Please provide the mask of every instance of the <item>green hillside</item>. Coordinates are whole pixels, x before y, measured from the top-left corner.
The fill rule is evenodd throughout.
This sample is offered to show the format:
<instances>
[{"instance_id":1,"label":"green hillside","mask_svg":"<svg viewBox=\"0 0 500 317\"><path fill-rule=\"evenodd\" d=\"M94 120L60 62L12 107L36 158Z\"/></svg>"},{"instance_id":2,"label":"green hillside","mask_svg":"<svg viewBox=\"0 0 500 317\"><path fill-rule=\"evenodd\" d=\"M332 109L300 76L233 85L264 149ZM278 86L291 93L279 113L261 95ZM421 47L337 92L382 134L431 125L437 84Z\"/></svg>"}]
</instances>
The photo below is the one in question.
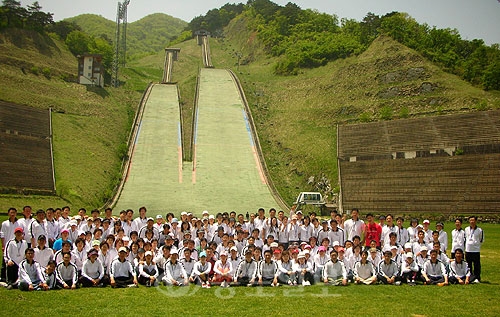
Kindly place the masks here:
<instances>
[{"instance_id":1,"label":"green hillside","mask_svg":"<svg viewBox=\"0 0 500 317\"><path fill-rule=\"evenodd\" d=\"M127 24L127 53L130 58L136 55L142 55L145 53L162 51L167 45L167 43L181 33L187 25L187 22L162 13L156 13L147 16L137 21ZM64 20L69 22L73 22L80 26L84 32L94 36L100 36L104 34L106 37L114 42L116 23L98 15L90 14L83 14Z\"/></svg>"},{"instance_id":2,"label":"green hillside","mask_svg":"<svg viewBox=\"0 0 500 317\"><path fill-rule=\"evenodd\" d=\"M11 29L0 33L0 99L44 109L53 108L54 155L57 191L58 197L0 196L0 210L6 210L10 206L20 207L29 204L37 208L45 208L51 206L62 206L68 204L74 207L99 207L110 197L111 191L117 182L120 171L121 157L125 154L128 131L141 93L119 89L106 89L86 87L75 83L78 64L76 59L62 43L35 32Z\"/></svg>"},{"instance_id":3,"label":"green hillside","mask_svg":"<svg viewBox=\"0 0 500 317\"><path fill-rule=\"evenodd\" d=\"M500 93L496 91L487 92L443 71L420 54L385 35L378 36L361 54L324 63L321 67L299 69L296 76L277 76L274 67L285 57L269 55L267 47L260 41L258 32L253 30L248 15L242 14L231 21L225 29L223 37L211 39L212 60L216 68L231 68L238 74L251 107L266 161L272 180L285 200L291 203L299 191L320 190L330 196L337 187L336 146L336 125L342 124L491 109L500 107ZM139 52L147 56L131 60L119 73L124 84L120 89L92 89L71 82L76 76L77 62L62 43L34 32L9 29L0 34L0 99L43 108L51 106L56 110L54 117L54 143L58 198L0 197L0 208L30 204L41 207L69 204L75 207L100 207L110 196L118 180L121 159L125 152L125 143L136 105L148 83L161 80L164 58L163 48L168 45L168 38L152 31L136 37ZM185 160L191 160L190 142L197 71L202 67L201 48L192 39L175 45L181 48L179 59L174 65L173 78L179 85L184 126ZM151 15L130 25L129 34L139 34L146 29L160 29L166 34L166 27L155 28L160 22L147 22L166 15ZM106 34L107 25L113 26L101 17L84 15L89 23L95 19L96 26L81 27L97 35ZM153 38L157 46L155 54L150 54ZM132 26L137 22L142 31L134 33ZM130 48L134 40L130 35L128 42Z\"/></svg>"}]
</instances>

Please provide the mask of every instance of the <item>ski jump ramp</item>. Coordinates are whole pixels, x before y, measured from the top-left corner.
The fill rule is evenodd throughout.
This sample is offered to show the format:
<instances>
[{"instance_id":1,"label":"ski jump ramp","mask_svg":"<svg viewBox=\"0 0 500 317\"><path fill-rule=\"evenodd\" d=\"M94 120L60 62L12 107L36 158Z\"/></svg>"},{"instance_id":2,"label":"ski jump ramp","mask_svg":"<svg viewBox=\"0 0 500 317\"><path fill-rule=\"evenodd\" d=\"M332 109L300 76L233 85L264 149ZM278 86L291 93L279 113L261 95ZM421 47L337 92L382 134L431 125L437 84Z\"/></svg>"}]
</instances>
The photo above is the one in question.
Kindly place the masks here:
<instances>
[{"instance_id":1,"label":"ski jump ramp","mask_svg":"<svg viewBox=\"0 0 500 317\"><path fill-rule=\"evenodd\" d=\"M205 68L200 71L197 104L194 127L193 162L182 162L181 125L178 90L175 85L154 85L147 100L136 137L132 145L133 149L130 163L119 198L114 208L115 213L123 209L132 209L136 212L140 206L146 206L149 216L171 212L178 213L184 210L200 216L203 210L208 210L211 214L234 211L238 213L255 212L261 207L267 210L272 207L279 209L280 206L272 194L261 165L244 105L235 82L227 70Z\"/></svg>"}]
</instances>

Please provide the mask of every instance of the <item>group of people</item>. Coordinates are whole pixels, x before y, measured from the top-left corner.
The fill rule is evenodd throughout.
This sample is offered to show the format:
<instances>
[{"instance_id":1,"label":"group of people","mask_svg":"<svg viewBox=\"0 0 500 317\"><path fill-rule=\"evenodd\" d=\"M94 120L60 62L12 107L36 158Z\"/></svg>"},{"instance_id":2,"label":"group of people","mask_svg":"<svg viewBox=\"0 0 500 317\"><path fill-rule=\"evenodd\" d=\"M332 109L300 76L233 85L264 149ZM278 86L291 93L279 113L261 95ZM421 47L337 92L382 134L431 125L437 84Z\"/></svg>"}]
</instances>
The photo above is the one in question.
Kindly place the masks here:
<instances>
[{"instance_id":1,"label":"group of people","mask_svg":"<svg viewBox=\"0 0 500 317\"><path fill-rule=\"evenodd\" d=\"M378 223L373 214L367 214L364 221L359 218L359 210L351 209L349 219L333 210L329 219L320 219L314 212L307 215L293 208L288 216L283 211L269 210L267 215L262 207L254 214L219 213L212 215L204 210L200 218L183 211L177 219L173 213L148 218L146 206L138 209L139 216L134 217L134 210L122 210L116 218L108 207L102 216L97 208L88 215L83 207L72 217L69 207L36 211L33 218L31 206L24 206L20 220L16 208L8 209L9 220L3 221L0 232L3 255L1 276L4 287L26 290L74 289L78 287L116 287L157 286L161 283L171 286L181 286L193 283L205 288L215 285L226 287L233 285L256 286L300 285L305 286L320 283L329 285L366 284L434 284L438 285L480 283L481 279L480 249L485 237L474 215L468 218L469 226L462 228L462 219L457 218L452 233L451 250L448 250L448 237L442 222L437 222L434 229L430 229L430 220L411 219L410 227L405 227L402 216L395 219L391 214L378 217Z\"/></svg>"}]
</instances>

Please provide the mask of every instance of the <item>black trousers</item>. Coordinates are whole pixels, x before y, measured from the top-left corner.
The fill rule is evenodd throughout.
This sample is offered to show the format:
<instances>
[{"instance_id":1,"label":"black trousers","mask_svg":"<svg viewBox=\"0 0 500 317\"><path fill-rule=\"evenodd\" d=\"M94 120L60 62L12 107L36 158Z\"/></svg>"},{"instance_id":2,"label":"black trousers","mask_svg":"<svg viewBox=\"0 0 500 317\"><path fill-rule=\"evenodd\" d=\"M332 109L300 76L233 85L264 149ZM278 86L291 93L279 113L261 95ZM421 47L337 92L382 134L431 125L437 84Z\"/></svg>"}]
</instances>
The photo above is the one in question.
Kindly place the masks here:
<instances>
[{"instance_id":1,"label":"black trousers","mask_svg":"<svg viewBox=\"0 0 500 317\"><path fill-rule=\"evenodd\" d=\"M469 268L474 276L480 281L481 281L481 277L480 276L481 272L480 253L481 252L466 252L466 261L467 263Z\"/></svg>"},{"instance_id":2,"label":"black trousers","mask_svg":"<svg viewBox=\"0 0 500 317\"><path fill-rule=\"evenodd\" d=\"M6 274L7 280L5 281L9 284L16 284L16 283L18 279L18 273L19 269L18 265L14 263L12 266L8 266L7 264L6 270Z\"/></svg>"}]
</instances>

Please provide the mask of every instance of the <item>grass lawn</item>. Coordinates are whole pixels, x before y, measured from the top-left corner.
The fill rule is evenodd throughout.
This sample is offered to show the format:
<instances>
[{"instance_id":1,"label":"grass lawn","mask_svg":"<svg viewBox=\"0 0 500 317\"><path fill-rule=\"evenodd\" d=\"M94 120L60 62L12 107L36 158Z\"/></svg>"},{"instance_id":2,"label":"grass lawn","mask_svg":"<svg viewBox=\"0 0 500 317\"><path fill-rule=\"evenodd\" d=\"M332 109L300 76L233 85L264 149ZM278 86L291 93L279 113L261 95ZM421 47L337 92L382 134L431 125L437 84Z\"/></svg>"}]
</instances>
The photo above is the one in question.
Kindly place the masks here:
<instances>
[{"instance_id":1,"label":"grass lawn","mask_svg":"<svg viewBox=\"0 0 500 317\"><path fill-rule=\"evenodd\" d=\"M496 265L500 256L496 247L500 241L500 226L495 224L479 224L485 230L485 242L482 249L482 283L477 285L440 287L434 286L422 286L410 287L406 285L396 286L375 285L377 286L351 285L344 287L329 287L322 285L307 287L252 288L242 287L204 289L193 286L181 288L171 288L163 286L156 288L140 287L136 289L80 289L73 291L34 292L30 293L0 288L0 305L3 316L18 314L21 308L26 316L62 315L70 311L75 315L120 315L125 316L178 314L201 315L221 315L248 314L265 316L272 315L323 315L333 311L337 315L353 315L376 316L387 314L394 316L417 316L455 315L496 316L500 315L500 306L498 302L500 272ZM449 235L453 228L451 223L446 223L446 229Z\"/></svg>"}]
</instances>

